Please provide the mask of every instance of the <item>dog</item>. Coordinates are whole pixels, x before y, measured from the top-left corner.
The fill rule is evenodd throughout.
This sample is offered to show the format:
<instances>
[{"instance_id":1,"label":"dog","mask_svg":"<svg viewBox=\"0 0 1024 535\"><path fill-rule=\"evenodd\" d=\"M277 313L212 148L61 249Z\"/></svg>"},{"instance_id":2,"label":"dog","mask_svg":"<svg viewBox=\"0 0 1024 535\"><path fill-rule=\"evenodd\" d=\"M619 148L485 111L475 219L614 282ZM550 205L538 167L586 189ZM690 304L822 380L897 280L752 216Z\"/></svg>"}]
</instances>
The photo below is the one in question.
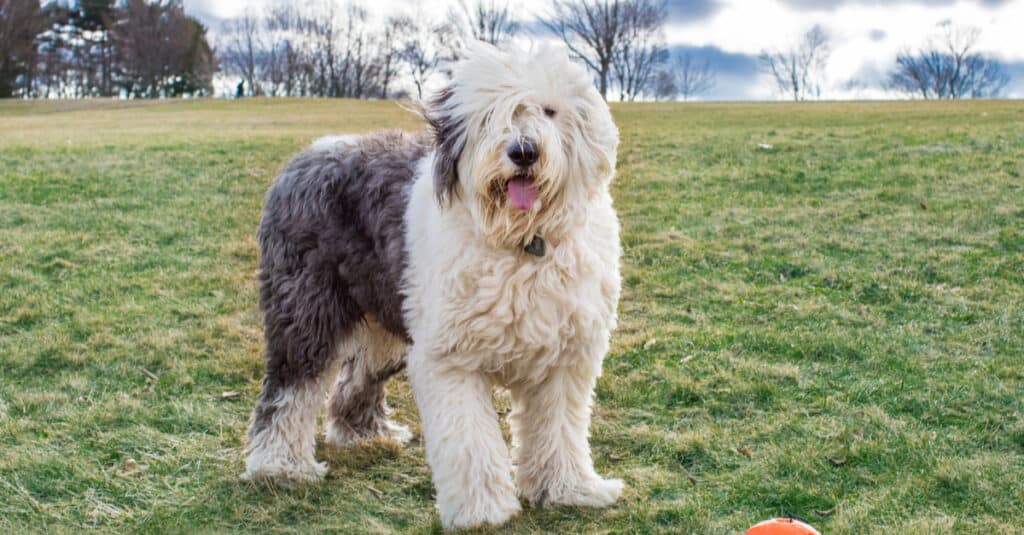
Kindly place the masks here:
<instances>
[{"instance_id":1,"label":"dog","mask_svg":"<svg viewBox=\"0 0 1024 535\"><path fill-rule=\"evenodd\" d=\"M437 508L445 529L504 523L521 510L520 497L535 506L551 504L602 507L617 501L624 483L596 474L588 441L594 389L615 326L620 286L619 224L610 193L619 135L608 108L584 68L572 62L564 49L542 48L531 53L507 51L476 43L453 65L451 82L419 108L430 128L419 134L396 132L319 139L286 166L267 193L260 229L260 302L265 324L266 373L249 428L245 479L289 483L318 481L327 469L314 458L317 413L327 398L326 442L342 448L375 437L407 442L413 433L389 419L385 388L387 380L405 367L421 417L422 436L436 491ZM492 397L496 385L511 392L512 455L503 437Z\"/></svg>"}]
</instances>

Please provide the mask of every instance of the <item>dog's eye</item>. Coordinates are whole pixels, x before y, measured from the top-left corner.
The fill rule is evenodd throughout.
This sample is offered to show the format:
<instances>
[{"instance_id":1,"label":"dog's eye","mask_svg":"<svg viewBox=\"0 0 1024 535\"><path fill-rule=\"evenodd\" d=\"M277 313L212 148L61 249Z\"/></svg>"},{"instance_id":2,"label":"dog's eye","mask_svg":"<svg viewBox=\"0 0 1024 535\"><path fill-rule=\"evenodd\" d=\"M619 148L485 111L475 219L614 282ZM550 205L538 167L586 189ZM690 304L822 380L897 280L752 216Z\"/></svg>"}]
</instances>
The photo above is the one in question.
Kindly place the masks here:
<instances>
[{"instance_id":1,"label":"dog's eye","mask_svg":"<svg viewBox=\"0 0 1024 535\"><path fill-rule=\"evenodd\" d=\"M552 108L548 107L544 107L543 110L545 115L550 118L555 116L557 111Z\"/></svg>"}]
</instances>

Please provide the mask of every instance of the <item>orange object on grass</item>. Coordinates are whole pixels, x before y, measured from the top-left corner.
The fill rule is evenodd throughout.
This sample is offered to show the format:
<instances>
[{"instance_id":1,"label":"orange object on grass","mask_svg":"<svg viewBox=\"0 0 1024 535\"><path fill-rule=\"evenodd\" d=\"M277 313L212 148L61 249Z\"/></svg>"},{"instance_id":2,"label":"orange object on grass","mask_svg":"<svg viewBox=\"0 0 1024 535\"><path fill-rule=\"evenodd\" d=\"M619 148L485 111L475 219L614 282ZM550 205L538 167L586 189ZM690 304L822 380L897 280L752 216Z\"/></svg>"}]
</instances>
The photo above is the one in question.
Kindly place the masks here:
<instances>
[{"instance_id":1,"label":"orange object on grass","mask_svg":"<svg viewBox=\"0 0 1024 535\"><path fill-rule=\"evenodd\" d=\"M750 528L745 535L822 535L815 528L797 519L791 518L777 518L761 522Z\"/></svg>"}]
</instances>

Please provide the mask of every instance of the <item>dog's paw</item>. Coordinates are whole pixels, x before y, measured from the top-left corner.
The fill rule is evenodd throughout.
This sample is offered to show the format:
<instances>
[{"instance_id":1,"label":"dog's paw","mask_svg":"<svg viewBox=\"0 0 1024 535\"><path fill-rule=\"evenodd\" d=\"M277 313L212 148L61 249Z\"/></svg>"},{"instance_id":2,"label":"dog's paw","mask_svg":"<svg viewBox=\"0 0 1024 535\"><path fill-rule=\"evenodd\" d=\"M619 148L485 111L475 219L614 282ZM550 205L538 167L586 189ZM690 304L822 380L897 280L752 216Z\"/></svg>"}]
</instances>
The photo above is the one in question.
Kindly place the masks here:
<instances>
[{"instance_id":1,"label":"dog's paw","mask_svg":"<svg viewBox=\"0 0 1024 535\"><path fill-rule=\"evenodd\" d=\"M241 476L242 480L257 482L270 483L286 487L291 487L299 485L316 483L323 479L328 470L327 465L321 462L300 463L286 462L272 462L258 465L250 462L246 470Z\"/></svg>"},{"instance_id":2,"label":"dog's paw","mask_svg":"<svg viewBox=\"0 0 1024 535\"><path fill-rule=\"evenodd\" d=\"M536 496L530 498L531 502L546 505L563 505L602 508L610 505L616 501L620 496L624 487L623 481L619 479L609 479L595 478L567 485L555 485Z\"/></svg>"},{"instance_id":3,"label":"dog's paw","mask_svg":"<svg viewBox=\"0 0 1024 535\"><path fill-rule=\"evenodd\" d=\"M518 499L511 495L476 500L477 503L464 504L454 507L449 507L439 503L438 507L444 529L460 529L476 527L487 525L499 526L505 523L522 510Z\"/></svg>"},{"instance_id":4,"label":"dog's paw","mask_svg":"<svg viewBox=\"0 0 1024 535\"><path fill-rule=\"evenodd\" d=\"M345 448L357 445L358 443L377 439L392 440L401 445L405 445L413 438L413 434L409 428L389 420L384 420L369 431L358 432L346 425L340 425L328 421L325 437L326 442L337 448Z\"/></svg>"},{"instance_id":5,"label":"dog's paw","mask_svg":"<svg viewBox=\"0 0 1024 535\"><path fill-rule=\"evenodd\" d=\"M386 421L386 431L382 434L386 438L395 441L401 445L406 445L413 437L412 431L406 426L398 424L390 420Z\"/></svg>"}]
</instances>

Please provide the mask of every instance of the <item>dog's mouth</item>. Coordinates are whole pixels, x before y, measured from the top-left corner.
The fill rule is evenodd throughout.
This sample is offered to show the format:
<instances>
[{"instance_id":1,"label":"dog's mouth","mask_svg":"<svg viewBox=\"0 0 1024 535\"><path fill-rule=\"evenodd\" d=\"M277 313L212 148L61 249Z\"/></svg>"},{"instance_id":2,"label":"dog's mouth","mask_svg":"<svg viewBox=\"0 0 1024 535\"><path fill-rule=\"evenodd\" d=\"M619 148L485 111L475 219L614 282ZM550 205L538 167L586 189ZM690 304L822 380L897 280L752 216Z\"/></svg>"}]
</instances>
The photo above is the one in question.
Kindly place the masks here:
<instances>
[{"instance_id":1,"label":"dog's mouth","mask_svg":"<svg viewBox=\"0 0 1024 535\"><path fill-rule=\"evenodd\" d=\"M533 208L538 199L539 191L532 176L526 175L517 175L508 181L506 186L508 201L513 208L523 211L528 211Z\"/></svg>"}]
</instances>

